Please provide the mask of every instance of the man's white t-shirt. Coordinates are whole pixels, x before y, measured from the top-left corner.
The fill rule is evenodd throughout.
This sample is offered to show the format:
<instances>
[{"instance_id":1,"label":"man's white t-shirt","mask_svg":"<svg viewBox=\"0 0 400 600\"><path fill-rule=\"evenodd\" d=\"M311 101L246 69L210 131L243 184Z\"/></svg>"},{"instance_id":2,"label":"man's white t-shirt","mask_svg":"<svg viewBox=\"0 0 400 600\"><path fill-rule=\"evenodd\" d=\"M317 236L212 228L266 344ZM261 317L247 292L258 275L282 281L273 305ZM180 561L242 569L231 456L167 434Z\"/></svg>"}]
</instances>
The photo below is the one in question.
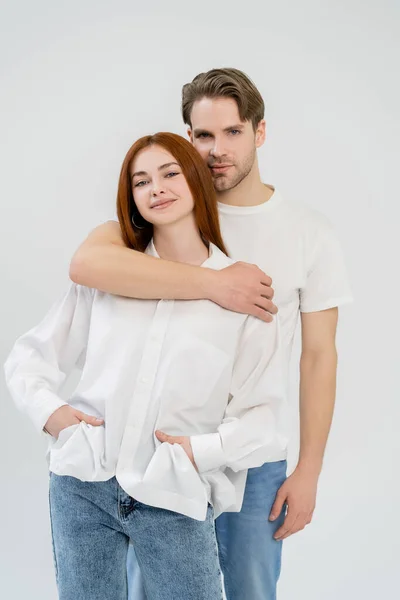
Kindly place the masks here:
<instances>
[{"instance_id":1,"label":"man's white t-shirt","mask_svg":"<svg viewBox=\"0 0 400 600\"><path fill-rule=\"evenodd\" d=\"M300 312L315 312L339 306L352 300L341 246L329 221L318 212L306 206L288 202L275 190L270 199L261 205L251 206L234 206L218 203L222 235L229 254L233 259L255 264L272 278L275 292L274 302L278 307L282 333L282 341L288 363L298 319Z\"/></svg>"},{"instance_id":2,"label":"man's white t-shirt","mask_svg":"<svg viewBox=\"0 0 400 600\"><path fill-rule=\"evenodd\" d=\"M229 256L236 261L241 261L256 264L273 280L274 302L277 306L282 335L282 342L287 372L295 333L300 313L316 312L339 306L352 301L352 295L348 280L342 249L334 230L328 219L317 211L305 205L290 202L283 198L275 188L273 194L267 202L253 206L232 206L218 202L221 231ZM114 220L119 221L115 214Z\"/></svg>"},{"instance_id":3,"label":"man's white t-shirt","mask_svg":"<svg viewBox=\"0 0 400 600\"><path fill-rule=\"evenodd\" d=\"M254 206L232 206L218 202L222 236L230 257L234 260L255 264L273 279L274 301L279 310L278 315L281 327L281 337L285 362L283 366L289 376L289 364L293 341L300 313L317 312L342 305L352 301L352 295L348 280L342 249L331 224L321 213L304 205L289 202L282 197L276 189L268 202ZM291 437L289 422L281 423L282 434Z\"/></svg>"}]
</instances>

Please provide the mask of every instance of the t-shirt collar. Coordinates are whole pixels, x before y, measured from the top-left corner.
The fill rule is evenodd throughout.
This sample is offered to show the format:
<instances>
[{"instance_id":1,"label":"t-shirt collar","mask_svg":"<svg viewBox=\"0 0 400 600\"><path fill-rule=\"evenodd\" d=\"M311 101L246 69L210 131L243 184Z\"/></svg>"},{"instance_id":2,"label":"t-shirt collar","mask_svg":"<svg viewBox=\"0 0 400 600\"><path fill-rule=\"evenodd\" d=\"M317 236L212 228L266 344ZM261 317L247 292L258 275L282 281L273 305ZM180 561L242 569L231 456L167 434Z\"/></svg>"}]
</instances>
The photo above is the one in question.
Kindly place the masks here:
<instances>
[{"instance_id":1,"label":"t-shirt collar","mask_svg":"<svg viewBox=\"0 0 400 600\"><path fill-rule=\"evenodd\" d=\"M260 204L256 205L248 206L235 206L229 205L218 201L218 208L220 213L227 214L245 215L246 214L257 214L273 210L280 202L282 198L275 188L273 193L269 200Z\"/></svg>"}]
</instances>

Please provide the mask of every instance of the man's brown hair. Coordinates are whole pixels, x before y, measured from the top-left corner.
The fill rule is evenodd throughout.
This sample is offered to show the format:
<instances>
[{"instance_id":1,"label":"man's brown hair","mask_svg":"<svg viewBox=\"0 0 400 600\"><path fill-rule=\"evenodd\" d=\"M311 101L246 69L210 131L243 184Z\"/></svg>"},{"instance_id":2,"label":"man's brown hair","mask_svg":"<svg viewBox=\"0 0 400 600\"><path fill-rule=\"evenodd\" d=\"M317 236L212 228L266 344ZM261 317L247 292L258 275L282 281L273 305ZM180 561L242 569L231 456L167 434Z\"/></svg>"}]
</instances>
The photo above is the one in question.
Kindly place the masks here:
<instances>
[{"instance_id":1,"label":"man's brown hair","mask_svg":"<svg viewBox=\"0 0 400 600\"><path fill-rule=\"evenodd\" d=\"M182 89L182 104L181 109L184 122L191 127L191 114L194 103L203 98L231 98L235 100L237 104L241 121L251 121L255 131L260 121L264 118L265 108L263 98L255 85L247 75L238 69L230 68L222 68L220 69L213 69L205 73L201 73L194 78L191 83L185 84Z\"/></svg>"}]
</instances>

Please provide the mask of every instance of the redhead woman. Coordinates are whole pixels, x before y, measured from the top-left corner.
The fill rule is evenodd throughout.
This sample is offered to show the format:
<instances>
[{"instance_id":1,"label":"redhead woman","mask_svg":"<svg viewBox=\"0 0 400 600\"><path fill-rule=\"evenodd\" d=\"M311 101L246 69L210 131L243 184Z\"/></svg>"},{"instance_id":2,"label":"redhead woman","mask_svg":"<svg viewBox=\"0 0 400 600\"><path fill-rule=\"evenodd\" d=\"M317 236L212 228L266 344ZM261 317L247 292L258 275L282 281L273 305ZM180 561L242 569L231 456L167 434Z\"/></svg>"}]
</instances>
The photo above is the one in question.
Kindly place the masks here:
<instances>
[{"instance_id":1,"label":"redhead woman","mask_svg":"<svg viewBox=\"0 0 400 600\"><path fill-rule=\"evenodd\" d=\"M224 511L240 511L248 468L284 458L285 441L277 433L284 411L278 322L268 323L224 309L210 301L134 300L74 284L38 325L18 339L5 365L6 379L15 402L48 439L49 497L55 568L60 600L127 600L126 558L130 539L134 544L148 600L217 600L223 598L213 519ZM214 188L207 167L189 142L172 133L160 133L139 139L129 150L122 167L118 189L117 212L126 245L151 256L219 270L232 264L221 239ZM59 388L76 364L82 369L80 381L67 403L60 398Z\"/></svg>"}]
</instances>

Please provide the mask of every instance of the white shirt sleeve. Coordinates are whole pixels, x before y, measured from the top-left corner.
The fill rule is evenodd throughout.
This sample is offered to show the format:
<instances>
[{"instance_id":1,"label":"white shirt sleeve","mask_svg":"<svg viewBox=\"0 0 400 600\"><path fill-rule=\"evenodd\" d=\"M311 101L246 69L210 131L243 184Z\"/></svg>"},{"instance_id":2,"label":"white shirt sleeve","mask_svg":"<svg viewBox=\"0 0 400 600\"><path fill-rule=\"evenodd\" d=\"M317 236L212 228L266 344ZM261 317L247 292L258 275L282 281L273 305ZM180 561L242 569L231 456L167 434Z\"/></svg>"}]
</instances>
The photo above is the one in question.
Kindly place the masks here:
<instances>
[{"instance_id":1,"label":"white shirt sleeve","mask_svg":"<svg viewBox=\"0 0 400 600\"><path fill-rule=\"evenodd\" d=\"M310 249L307 264L307 274L305 283L300 292L300 312L316 312L339 306L352 301L352 295L348 279L342 248L333 228L329 222L321 216L317 230L310 234L311 240L309 241Z\"/></svg>"},{"instance_id":2,"label":"white shirt sleeve","mask_svg":"<svg viewBox=\"0 0 400 600\"><path fill-rule=\"evenodd\" d=\"M281 454L287 443L279 434L280 429L278 423L285 399L279 326L277 319L268 324L249 316L244 325L235 360L232 377L230 399L225 412L224 418L216 433L195 435L190 437L195 463L200 473L224 467L237 471L259 466Z\"/></svg>"},{"instance_id":3,"label":"white shirt sleeve","mask_svg":"<svg viewBox=\"0 0 400 600\"><path fill-rule=\"evenodd\" d=\"M66 404L57 393L61 385L85 352L89 330L92 299L91 290L73 283L63 298L55 304L40 323L17 340L5 364L5 376L8 387L17 407L31 418L36 428L40 432L50 416L57 409Z\"/></svg>"}]
</instances>

